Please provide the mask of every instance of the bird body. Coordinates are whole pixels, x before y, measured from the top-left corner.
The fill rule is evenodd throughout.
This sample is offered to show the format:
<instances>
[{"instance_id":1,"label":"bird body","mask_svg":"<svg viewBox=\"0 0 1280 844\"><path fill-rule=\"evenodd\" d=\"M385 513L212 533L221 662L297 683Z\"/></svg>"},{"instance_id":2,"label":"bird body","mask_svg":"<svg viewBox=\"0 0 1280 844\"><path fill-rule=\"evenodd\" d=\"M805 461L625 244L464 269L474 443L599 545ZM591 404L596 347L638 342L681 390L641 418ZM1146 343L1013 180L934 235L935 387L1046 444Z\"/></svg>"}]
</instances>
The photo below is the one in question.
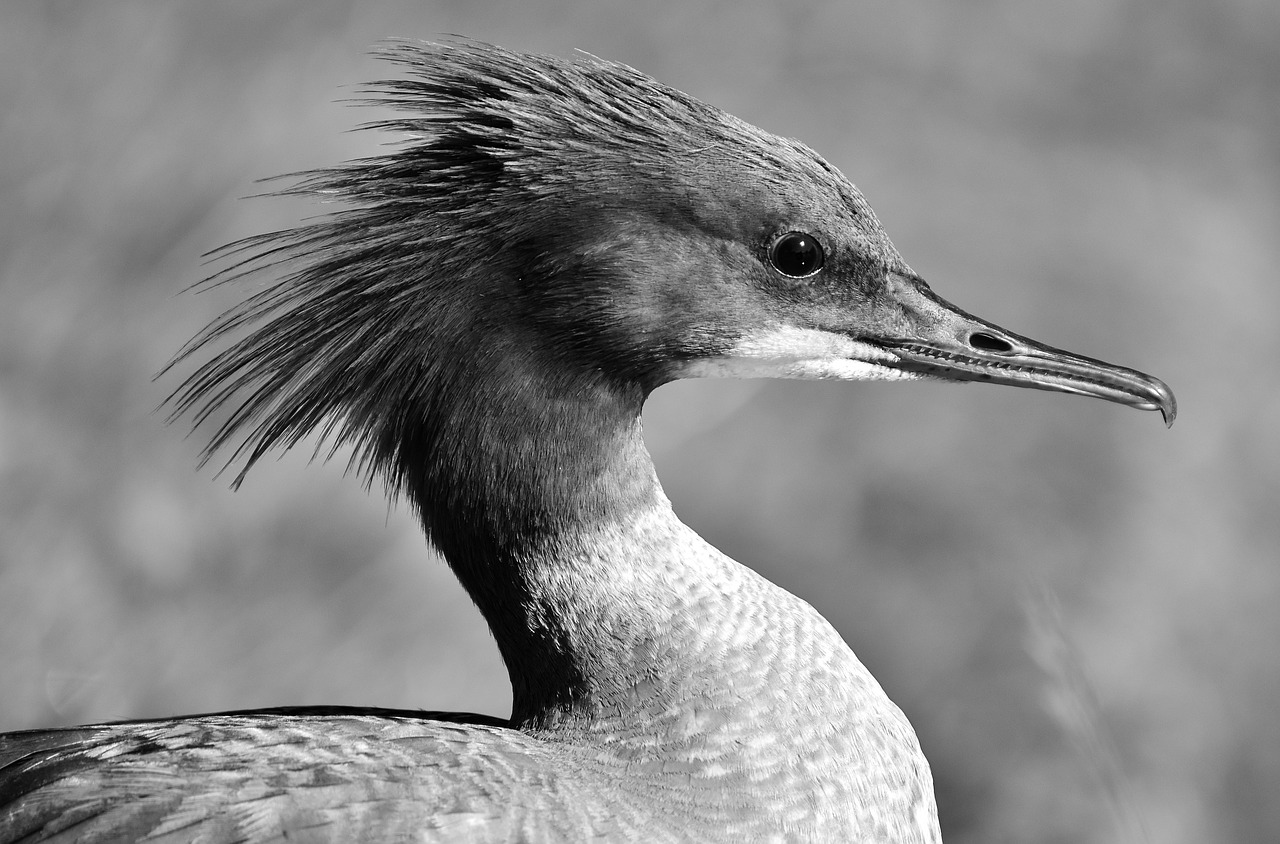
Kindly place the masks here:
<instances>
[{"instance_id":1,"label":"bird body","mask_svg":"<svg viewBox=\"0 0 1280 844\"><path fill-rule=\"evenodd\" d=\"M230 445L246 468L273 447L288 447L314 431L355 448L353 462L406 498L489 624L512 679L511 718L332 708L256 711L0 735L0 840L351 841L751 840L937 842L940 838L930 770L910 725L834 629L808 604L719 553L675 517L641 439L640 410L651 389L679 377L753 375L811 378L980 380L1093 395L1174 416L1172 393L1152 377L1043 346L966 314L937 297L902 261L858 190L807 147L763 132L618 64L527 56L468 42L392 49L412 77L377 85L376 100L403 113L379 125L403 134L405 146L388 155L310 174L292 191L338 197L351 205L319 222L236 245L233 275L284 265L282 279L215 322L183 352L190 357L235 332L249 332L200 366L173 397L177 411L218 426L210 450Z\"/></svg>"}]
</instances>

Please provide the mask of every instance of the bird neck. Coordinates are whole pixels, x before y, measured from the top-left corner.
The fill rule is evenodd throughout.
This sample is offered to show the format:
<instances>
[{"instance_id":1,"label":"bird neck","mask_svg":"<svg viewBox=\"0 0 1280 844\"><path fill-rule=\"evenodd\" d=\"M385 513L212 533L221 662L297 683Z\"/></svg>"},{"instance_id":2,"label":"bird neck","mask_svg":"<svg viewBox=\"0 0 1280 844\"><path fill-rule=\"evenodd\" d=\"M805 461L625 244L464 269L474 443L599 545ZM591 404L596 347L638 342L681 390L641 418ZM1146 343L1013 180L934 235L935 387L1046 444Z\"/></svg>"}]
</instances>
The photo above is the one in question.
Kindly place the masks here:
<instances>
[{"instance_id":1,"label":"bird neck","mask_svg":"<svg viewBox=\"0 0 1280 844\"><path fill-rule=\"evenodd\" d=\"M415 408L415 424L406 428L399 452L404 484L422 518L426 530L488 622L511 676L515 718L536 719L549 712L573 708L595 693L593 652L599 643L582 639L590 624L579 617L582 606L591 600L591 579L614 576L612 569L624 561L609 557L590 565L594 535L602 542L611 526L626 524L665 501L639 431L643 391L607 383L594 372L572 370L562 362L546 360L533 346L469 348L461 336L435 353L427 402Z\"/></svg>"},{"instance_id":2,"label":"bird neck","mask_svg":"<svg viewBox=\"0 0 1280 844\"><path fill-rule=\"evenodd\" d=\"M488 360L457 381L468 385L417 426L417 439L403 446L407 483L428 532L484 615L501 651L513 684L513 724L533 729L588 736L594 732L657 754L667 742L687 745L692 734L722 732L736 724L766 724L821 747L835 734L845 748L871 724L902 723L907 744L915 745L904 719L833 628L809 605L722 555L679 521L662 491L640 434L643 391L610 384L589 372L566 376L563 365L542 367L526 347L524 355L457 355L454 359Z\"/></svg>"}]
</instances>

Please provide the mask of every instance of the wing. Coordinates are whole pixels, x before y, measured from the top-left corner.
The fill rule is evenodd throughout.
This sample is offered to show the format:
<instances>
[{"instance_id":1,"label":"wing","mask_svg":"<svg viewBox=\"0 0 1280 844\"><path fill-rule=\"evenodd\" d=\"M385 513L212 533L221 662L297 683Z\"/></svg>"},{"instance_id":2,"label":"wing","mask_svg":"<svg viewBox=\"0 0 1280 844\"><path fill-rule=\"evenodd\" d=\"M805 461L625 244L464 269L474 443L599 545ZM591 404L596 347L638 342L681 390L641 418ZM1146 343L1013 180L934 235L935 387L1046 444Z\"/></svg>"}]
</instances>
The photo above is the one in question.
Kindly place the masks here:
<instances>
[{"instance_id":1,"label":"wing","mask_svg":"<svg viewBox=\"0 0 1280 844\"><path fill-rule=\"evenodd\" d=\"M466 841L547 841L580 838L616 824L597 794L587 794L573 772L582 769L581 760L564 759L566 751L484 717L326 708L212 715L180 719L0 734L0 842L115 842L145 839L149 842L316 842L372 840Z\"/></svg>"}]
</instances>

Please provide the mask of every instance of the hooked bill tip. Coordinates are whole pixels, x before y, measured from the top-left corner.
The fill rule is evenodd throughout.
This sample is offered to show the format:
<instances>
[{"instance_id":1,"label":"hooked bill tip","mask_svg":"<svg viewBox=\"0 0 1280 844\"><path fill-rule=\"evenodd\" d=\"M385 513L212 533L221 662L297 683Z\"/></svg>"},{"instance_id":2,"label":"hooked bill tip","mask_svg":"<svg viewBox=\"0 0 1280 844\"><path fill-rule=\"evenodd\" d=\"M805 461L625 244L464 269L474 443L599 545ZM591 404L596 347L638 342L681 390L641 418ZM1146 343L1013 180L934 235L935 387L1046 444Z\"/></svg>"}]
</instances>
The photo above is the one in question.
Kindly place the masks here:
<instances>
[{"instance_id":1,"label":"hooked bill tip","mask_svg":"<svg viewBox=\"0 0 1280 844\"><path fill-rule=\"evenodd\" d=\"M1177 406L1176 399L1171 390L1163 381L1149 376L1145 376L1148 381L1147 386L1151 399L1137 406L1141 409L1150 410L1159 410L1167 428L1171 428L1177 415Z\"/></svg>"}]
</instances>

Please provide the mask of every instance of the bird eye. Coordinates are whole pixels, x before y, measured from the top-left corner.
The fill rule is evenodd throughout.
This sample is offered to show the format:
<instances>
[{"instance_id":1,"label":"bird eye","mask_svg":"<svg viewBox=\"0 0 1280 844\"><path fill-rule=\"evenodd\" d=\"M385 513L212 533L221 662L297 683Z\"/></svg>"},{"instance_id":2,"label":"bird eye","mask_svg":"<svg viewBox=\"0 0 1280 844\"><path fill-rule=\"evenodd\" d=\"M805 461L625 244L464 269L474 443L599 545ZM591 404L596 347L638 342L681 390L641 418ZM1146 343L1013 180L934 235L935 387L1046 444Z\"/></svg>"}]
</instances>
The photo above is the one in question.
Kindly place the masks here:
<instances>
[{"instance_id":1,"label":"bird eye","mask_svg":"<svg viewBox=\"0 0 1280 844\"><path fill-rule=\"evenodd\" d=\"M792 231L783 234L775 240L769 250L768 257L772 266L784 275L794 278L801 278L813 275L822 268L824 261L824 253L822 247L815 237L804 232Z\"/></svg>"}]
</instances>

